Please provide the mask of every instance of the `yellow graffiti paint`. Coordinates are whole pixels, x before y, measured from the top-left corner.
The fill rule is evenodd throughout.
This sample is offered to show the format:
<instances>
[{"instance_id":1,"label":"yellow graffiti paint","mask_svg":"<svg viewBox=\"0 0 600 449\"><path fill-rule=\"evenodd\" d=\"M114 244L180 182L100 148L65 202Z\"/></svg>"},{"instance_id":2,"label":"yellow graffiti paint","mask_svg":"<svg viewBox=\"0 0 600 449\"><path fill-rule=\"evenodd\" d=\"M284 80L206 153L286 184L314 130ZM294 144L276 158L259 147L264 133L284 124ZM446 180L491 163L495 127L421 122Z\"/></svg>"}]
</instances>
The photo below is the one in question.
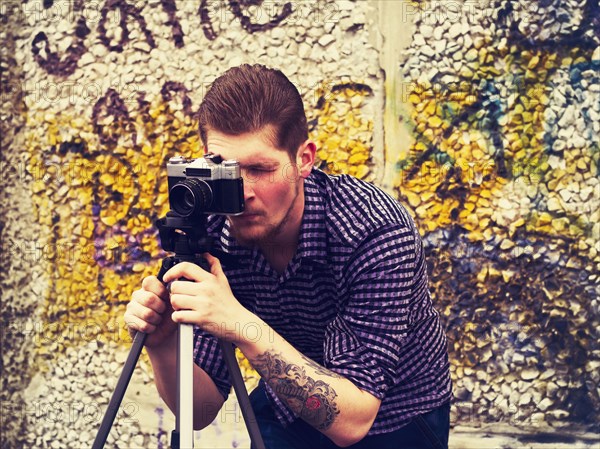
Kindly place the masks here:
<instances>
[{"instance_id":1,"label":"yellow graffiti paint","mask_svg":"<svg viewBox=\"0 0 600 449\"><path fill-rule=\"evenodd\" d=\"M574 64L590 63L591 51L579 49L548 51L521 51L517 48L499 49L492 45L481 48L475 65L470 65L470 74L462 73L451 90L424 81L413 80L414 89L408 97L415 134L409 156L399 159L399 172L396 183L401 199L410 206L421 226L430 231L453 224L467 229L469 240L483 242L492 238L511 238L518 228L552 237L584 239L587 253L593 245L595 232L591 229L597 214L592 210L580 214L569 205L566 190L597 172L598 154L593 154L591 148L565 148L563 161L552 160L547 153L544 114L550 103L552 76L558 68L567 68ZM508 86L512 91L500 97L492 92L483 92L479 86L482 79L493 85ZM533 207L531 198L536 198L542 209ZM499 113L493 115L495 106ZM502 100L503 104L492 103Z\"/></svg>"},{"instance_id":2,"label":"yellow graffiti paint","mask_svg":"<svg viewBox=\"0 0 600 449\"><path fill-rule=\"evenodd\" d=\"M329 94L322 90L317 94L328 99L321 110L317 111L317 128L310 136L316 143L318 148L317 155L318 159L326 164L328 172L334 174L344 173L353 175L359 178L365 178L371 171L370 160L372 149L373 122L362 115L361 110L366 94L349 88L345 88L334 94Z\"/></svg>"},{"instance_id":3,"label":"yellow graffiti paint","mask_svg":"<svg viewBox=\"0 0 600 449\"><path fill-rule=\"evenodd\" d=\"M34 177L32 188L34 211L39 222L46 228L49 248L55 249L45 254L43 260L50 283L44 303L42 316L46 325L52 325L39 345L40 352L55 357L68 346L75 346L89 339L117 339L126 345L129 341L122 318L124 307L144 276L157 273L162 254L152 220L167 213L167 186L164 165L167 157L175 153L197 157L201 152L196 123L189 119L177 120L167 104L158 104L146 115L138 114L135 118L136 131L146 138L138 147L119 145L112 148L102 148L94 136L91 124L65 114L56 117L30 116L29 123L36 123L36 129L28 135L29 171ZM60 152L61 143L73 144L72 135L87 137L86 141L79 138L84 152ZM66 129L70 131L68 139L60 132ZM144 260L135 260L140 254L144 254ZM57 167L53 173L47 168ZM125 126L116 122L116 128Z\"/></svg>"}]
</instances>

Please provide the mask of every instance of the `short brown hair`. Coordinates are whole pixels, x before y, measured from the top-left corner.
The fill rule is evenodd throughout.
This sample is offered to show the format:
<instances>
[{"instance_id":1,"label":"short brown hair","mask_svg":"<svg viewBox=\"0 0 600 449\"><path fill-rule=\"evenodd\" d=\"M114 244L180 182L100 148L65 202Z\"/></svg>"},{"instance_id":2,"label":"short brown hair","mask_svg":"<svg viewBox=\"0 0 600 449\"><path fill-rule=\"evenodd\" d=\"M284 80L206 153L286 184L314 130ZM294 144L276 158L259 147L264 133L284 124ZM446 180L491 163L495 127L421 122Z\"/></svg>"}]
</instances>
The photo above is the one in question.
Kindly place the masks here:
<instances>
[{"instance_id":1,"label":"short brown hair","mask_svg":"<svg viewBox=\"0 0 600 449\"><path fill-rule=\"evenodd\" d=\"M199 130L203 142L206 147L207 131L212 129L225 134L237 135L259 131L270 124L274 128L273 145L287 151L293 160L299 146L308 139L308 127L302 99L297 89L281 71L257 64L253 65L244 64L238 67L231 68L213 82L202 101L199 111Z\"/></svg>"}]
</instances>

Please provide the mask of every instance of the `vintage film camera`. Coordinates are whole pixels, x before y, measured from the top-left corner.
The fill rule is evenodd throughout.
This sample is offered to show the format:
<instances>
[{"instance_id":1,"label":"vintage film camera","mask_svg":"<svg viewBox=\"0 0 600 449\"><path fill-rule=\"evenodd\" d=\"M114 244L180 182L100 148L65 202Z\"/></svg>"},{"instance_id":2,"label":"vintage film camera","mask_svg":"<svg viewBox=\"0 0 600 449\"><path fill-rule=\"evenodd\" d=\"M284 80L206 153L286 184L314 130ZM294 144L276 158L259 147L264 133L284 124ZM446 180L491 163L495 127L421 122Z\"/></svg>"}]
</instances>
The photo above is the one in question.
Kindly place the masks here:
<instances>
[{"instance_id":1,"label":"vintage film camera","mask_svg":"<svg viewBox=\"0 0 600 449\"><path fill-rule=\"evenodd\" d=\"M201 158L191 159L179 156L171 157L167 164L167 169L170 207L175 214L181 217L195 218L202 214L215 214L238 215L244 211L244 200L243 183L239 163L234 160L223 160L220 156L209 154Z\"/></svg>"}]
</instances>

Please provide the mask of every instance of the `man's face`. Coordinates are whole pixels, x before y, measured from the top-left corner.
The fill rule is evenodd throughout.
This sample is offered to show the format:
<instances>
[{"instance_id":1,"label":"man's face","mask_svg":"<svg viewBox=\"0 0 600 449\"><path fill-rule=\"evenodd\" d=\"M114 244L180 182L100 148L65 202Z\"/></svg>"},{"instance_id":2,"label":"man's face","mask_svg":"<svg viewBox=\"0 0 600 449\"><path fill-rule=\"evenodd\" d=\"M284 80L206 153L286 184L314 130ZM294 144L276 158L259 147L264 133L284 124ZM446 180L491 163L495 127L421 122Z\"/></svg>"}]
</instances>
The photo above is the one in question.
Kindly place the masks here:
<instances>
[{"instance_id":1,"label":"man's face","mask_svg":"<svg viewBox=\"0 0 600 449\"><path fill-rule=\"evenodd\" d=\"M291 161L288 152L276 148L269 138L272 134L268 127L258 132L234 136L211 130L207 131L207 152L219 155L224 159L235 159L240 163L244 184L245 211L241 216L228 216L234 236L240 245L249 247L294 244L284 240L294 234L294 229L290 229L301 217L304 209L302 174L298 167L297 161Z\"/></svg>"}]
</instances>

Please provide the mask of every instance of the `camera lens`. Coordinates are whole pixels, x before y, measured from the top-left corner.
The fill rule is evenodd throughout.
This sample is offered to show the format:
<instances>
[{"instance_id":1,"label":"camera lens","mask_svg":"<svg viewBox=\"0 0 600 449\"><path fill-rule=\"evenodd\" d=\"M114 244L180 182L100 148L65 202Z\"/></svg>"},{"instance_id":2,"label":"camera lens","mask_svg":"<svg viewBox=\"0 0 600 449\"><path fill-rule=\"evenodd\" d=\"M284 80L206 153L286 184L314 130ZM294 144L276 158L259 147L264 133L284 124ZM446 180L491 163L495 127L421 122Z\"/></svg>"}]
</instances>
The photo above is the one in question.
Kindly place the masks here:
<instances>
[{"instance_id":1,"label":"camera lens","mask_svg":"<svg viewBox=\"0 0 600 449\"><path fill-rule=\"evenodd\" d=\"M171 206L174 212L183 217L195 216L200 214L209 208L212 202L212 191L209 185L203 180L193 179L186 179L174 185L171 189L169 195Z\"/></svg>"},{"instance_id":2,"label":"camera lens","mask_svg":"<svg viewBox=\"0 0 600 449\"><path fill-rule=\"evenodd\" d=\"M195 198L191 191L187 190L186 190L184 194L184 199L185 207L188 208L194 208L195 202Z\"/></svg>"}]
</instances>

